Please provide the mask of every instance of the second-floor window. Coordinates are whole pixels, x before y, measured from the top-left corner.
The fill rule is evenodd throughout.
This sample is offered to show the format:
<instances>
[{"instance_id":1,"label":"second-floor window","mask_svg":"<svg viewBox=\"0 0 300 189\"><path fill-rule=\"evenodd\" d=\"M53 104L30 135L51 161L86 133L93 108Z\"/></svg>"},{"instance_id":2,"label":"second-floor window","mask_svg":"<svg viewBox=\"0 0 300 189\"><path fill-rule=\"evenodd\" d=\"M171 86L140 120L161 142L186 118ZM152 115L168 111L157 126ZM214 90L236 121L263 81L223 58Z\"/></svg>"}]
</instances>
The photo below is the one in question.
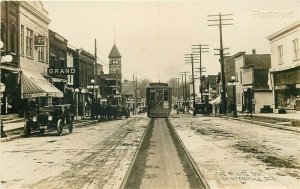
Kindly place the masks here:
<instances>
[{"instance_id":1,"label":"second-floor window","mask_svg":"<svg viewBox=\"0 0 300 189\"><path fill-rule=\"evenodd\" d=\"M278 65L282 65L284 63L283 60L283 48L281 44L279 47L278 45Z\"/></svg>"},{"instance_id":2,"label":"second-floor window","mask_svg":"<svg viewBox=\"0 0 300 189\"><path fill-rule=\"evenodd\" d=\"M12 23L10 30L10 44L11 52L16 53L17 53L17 33L16 26L13 24Z\"/></svg>"},{"instance_id":3,"label":"second-floor window","mask_svg":"<svg viewBox=\"0 0 300 189\"><path fill-rule=\"evenodd\" d=\"M26 56L30 58L33 58L33 31L27 28L26 39Z\"/></svg>"},{"instance_id":4,"label":"second-floor window","mask_svg":"<svg viewBox=\"0 0 300 189\"><path fill-rule=\"evenodd\" d=\"M299 48L298 39L294 39L293 42L294 57L294 60L296 60L300 59Z\"/></svg>"},{"instance_id":5,"label":"second-floor window","mask_svg":"<svg viewBox=\"0 0 300 189\"><path fill-rule=\"evenodd\" d=\"M50 57L50 62L49 67L51 68L55 68L56 64L55 66L56 59L55 55L51 54Z\"/></svg>"},{"instance_id":6,"label":"second-floor window","mask_svg":"<svg viewBox=\"0 0 300 189\"><path fill-rule=\"evenodd\" d=\"M38 49L38 61L40 61L44 62L45 60L45 47L37 47Z\"/></svg>"},{"instance_id":7,"label":"second-floor window","mask_svg":"<svg viewBox=\"0 0 300 189\"><path fill-rule=\"evenodd\" d=\"M20 52L23 56L24 54L24 25L21 25L21 52Z\"/></svg>"}]
</instances>

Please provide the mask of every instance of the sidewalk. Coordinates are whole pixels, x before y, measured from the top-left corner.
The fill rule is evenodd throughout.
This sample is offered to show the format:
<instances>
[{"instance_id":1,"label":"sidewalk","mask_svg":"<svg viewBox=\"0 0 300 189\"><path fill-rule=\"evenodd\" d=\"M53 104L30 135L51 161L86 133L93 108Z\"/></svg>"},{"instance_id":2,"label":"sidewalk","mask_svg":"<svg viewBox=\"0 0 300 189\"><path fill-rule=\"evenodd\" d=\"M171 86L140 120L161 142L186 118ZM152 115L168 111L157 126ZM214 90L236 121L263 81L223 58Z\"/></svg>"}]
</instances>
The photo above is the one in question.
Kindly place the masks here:
<instances>
[{"instance_id":1,"label":"sidewalk","mask_svg":"<svg viewBox=\"0 0 300 189\"><path fill-rule=\"evenodd\" d=\"M271 113L255 113L257 114L252 114L252 118L250 114L238 114L238 117L236 118L229 115L227 116L222 116L222 117L236 120L240 121L259 125L264 126L271 127L279 129L292 131L300 133L300 114L298 113L279 114Z\"/></svg>"}]
</instances>

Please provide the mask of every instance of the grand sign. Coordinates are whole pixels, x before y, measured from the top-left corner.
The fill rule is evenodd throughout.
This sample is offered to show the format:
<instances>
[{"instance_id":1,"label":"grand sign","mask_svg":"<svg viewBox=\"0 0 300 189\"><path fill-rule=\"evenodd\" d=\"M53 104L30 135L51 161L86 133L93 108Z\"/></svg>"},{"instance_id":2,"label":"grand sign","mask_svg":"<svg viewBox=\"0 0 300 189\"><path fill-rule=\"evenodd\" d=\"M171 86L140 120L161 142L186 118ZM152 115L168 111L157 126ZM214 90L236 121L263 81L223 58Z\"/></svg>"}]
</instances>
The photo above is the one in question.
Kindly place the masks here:
<instances>
[{"instance_id":1,"label":"grand sign","mask_svg":"<svg viewBox=\"0 0 300 189\"><path fill-rule=\"evenodd\" d=\"M68 67L66 68L48 68L48 75L74 75L76 73L76 69L72 67Z\"/></svg>"}]
</instances>

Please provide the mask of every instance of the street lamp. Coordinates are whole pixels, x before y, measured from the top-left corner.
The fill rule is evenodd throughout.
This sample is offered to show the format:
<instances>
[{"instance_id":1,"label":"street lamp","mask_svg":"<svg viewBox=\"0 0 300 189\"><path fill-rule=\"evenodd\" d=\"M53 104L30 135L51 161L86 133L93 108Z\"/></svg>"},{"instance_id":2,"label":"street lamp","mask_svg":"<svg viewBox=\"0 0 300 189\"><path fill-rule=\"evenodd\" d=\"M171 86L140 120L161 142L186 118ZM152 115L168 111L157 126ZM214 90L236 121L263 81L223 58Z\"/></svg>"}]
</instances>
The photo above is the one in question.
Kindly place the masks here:
<instances>
[{"instance_id":1,"label":"street lamp","mask_svg":"<svg viewBox=\"0 0 300 189\"><path fill-rule=\"evenodd\" d=\"M75 89L76 99L76 120L78 120L78 98L79 92L80 92L78 88Z\"/></svg>"},{"instance_id":2,"label":"street lamp","mask_svg":"<svg viewBox=\"0 0 300 189\"><path fill-rule=\"evenodd\" d=\"M85 89L82 89L81 92L83 95L83 118L85 118L85 98L84 94L86 93Z\"/></svg>"},{"instance_id":3,"label":"street lamp","mask_svg":"<svg viewBox=\"0 0 300 189\"><path fill-rule=\"evenodd\" d=\"M205 96L205 104L207 105L209 100L208 96L209 98L209 93L208 89L205 89L203 96Z\"/></svg>"},{"instance_id":4,"label":"street lamp","mask_svg":"<svg viewBox=\"0 0 300 189\"><path fill-rule=\"evenodd\" d=\"M236 102L236 78L235 76L231 76L230 84L229 82L228 85L232 85L233 87L233 108L232 106L233 110L233 117L237 117L237 113Z\"/></svg>"},{"instance_id":5,"label":"street lamp","mask_svg":"<svg viewBox=\"0 0 300 189\"><path fill-rule=\"evenodd\" d=\"M91 115L91 119L94 119L95 113L95 102L96 98L95 91L95 80L93 79L91 79L91 82L93 91L92 95L93 93L92 98L92 102Z\"/></svg>"},{"instance_id":6,"label":"street lamp","mask_svg":"<svg viewBox=\"0 0 300 189\"><path fill-rule=\"evenodd\" d=\"M1 49L3 48L4 44L0 39L0 64L3 63L10 62L14 59L13 58L12 56L8 54L4 56L2 56L2 51ZM0 67L0 118L2 113L1 110L2 112L2 92L6 91L5 90L4 86L1 85L1 69ZM1 137L6 137L6 135L3 129L2 119L0 119L1 133ZM2 88L3 86L3 89L1 89Z\"/></svg>"}]
</instances>

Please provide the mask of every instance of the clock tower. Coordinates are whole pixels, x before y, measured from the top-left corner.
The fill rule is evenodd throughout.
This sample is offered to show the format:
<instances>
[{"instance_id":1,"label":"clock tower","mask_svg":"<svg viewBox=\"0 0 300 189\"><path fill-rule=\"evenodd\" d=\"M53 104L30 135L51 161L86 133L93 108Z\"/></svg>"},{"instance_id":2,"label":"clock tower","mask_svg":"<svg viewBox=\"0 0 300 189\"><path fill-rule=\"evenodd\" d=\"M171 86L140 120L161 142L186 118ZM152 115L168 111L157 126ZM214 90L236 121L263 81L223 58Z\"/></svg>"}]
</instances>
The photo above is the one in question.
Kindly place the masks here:
<instances>
[{"instance_id":1,"label":"clock tower","mask_svg":"<svg viewBox=\"0 0 300 189\"><path fill-rule=\"evenodd\" d=\"M109 74L116 74L121 76L122 75L121 62L121 54L120 54L118 49L115 44L114 44L112 48L108 57L109 57Z\"/></svg>"}]
</instances>

